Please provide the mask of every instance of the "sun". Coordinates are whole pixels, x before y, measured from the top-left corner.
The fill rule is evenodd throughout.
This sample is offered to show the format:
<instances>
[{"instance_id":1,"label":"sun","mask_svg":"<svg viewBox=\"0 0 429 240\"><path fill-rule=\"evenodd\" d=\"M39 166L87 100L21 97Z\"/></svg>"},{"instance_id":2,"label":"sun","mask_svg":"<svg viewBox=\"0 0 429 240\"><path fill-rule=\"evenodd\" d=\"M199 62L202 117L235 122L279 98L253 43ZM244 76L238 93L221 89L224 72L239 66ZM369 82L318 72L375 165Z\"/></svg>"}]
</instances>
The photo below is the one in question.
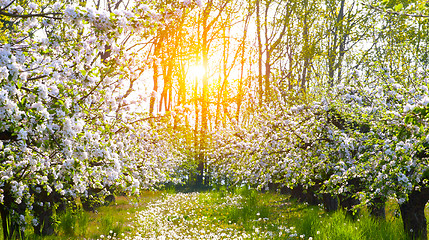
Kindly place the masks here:
<instances>
[{"instance_id":1,"label":"sun","mask_svg":"<svg viewBox=\"0 0 429 240\"><path fill-rule=\"evenodd\" d=\"M197 65L190 65L188 69L187 74L188 75L190 79L194 79L199 78L197 79L202 79L204 74L205 74L205 69L203 65L199 64Z\"/></svg>"}]
</instances>

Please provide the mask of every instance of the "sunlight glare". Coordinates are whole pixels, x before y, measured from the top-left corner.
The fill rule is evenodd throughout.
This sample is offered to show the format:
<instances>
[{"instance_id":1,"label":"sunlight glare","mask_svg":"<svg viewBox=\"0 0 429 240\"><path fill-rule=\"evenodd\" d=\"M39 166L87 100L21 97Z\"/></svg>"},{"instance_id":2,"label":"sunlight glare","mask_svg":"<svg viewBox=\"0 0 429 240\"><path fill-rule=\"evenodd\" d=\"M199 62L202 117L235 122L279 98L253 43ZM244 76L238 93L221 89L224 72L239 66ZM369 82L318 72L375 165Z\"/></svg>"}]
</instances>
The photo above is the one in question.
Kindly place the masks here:
<instances>
[{"instance_id":1,"label":"sunlight glare","mask_svg":"<svg viewBox=\"0 0 429 240\"><path fill-rule=\"evenodd\" d=\"M192 79L198 78L202 79L205 72L205 70L204 66L199 64L200 65L191 65L188 70L188 76Z\"/></svg>"}]
</instances>

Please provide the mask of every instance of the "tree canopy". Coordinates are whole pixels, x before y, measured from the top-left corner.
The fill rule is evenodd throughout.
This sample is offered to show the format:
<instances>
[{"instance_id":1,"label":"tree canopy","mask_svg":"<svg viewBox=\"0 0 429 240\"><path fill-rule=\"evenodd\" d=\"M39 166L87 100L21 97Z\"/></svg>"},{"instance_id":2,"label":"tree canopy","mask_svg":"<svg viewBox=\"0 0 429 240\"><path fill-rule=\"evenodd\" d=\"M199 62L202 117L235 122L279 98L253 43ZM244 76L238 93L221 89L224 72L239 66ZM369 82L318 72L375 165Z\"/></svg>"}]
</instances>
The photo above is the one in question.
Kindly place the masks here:
<instances>
[{"instance_id":1,"label":"tree canopy","mask_svg":"<svg viewBox=\"0 0 429 240\"><path fill-rule=\"evenodd\" d=\"M303 190L319 196L336 196L348 211L363 205L374 206L394 197L400 205L405 228L412 238L426 238L426 227L418 224L426 219L407 215L414 205L425 205L429 199L428 182L429 102L427 77L429 16L426 1L273 1L187 0L175 1L127 0L61 1L41 0L37 1L3 0L0 4L0 206L5 239L22 236L23 229L29 222L27 213L31 212L33 226L42 225L37 206L47 203L58 204L65 199L90 199L94 194L105 195L121 192L138 193L140 189L158 188L166 184L227 185L248 184L260 189L272 187Z\"/></svg>"}]
</instances>

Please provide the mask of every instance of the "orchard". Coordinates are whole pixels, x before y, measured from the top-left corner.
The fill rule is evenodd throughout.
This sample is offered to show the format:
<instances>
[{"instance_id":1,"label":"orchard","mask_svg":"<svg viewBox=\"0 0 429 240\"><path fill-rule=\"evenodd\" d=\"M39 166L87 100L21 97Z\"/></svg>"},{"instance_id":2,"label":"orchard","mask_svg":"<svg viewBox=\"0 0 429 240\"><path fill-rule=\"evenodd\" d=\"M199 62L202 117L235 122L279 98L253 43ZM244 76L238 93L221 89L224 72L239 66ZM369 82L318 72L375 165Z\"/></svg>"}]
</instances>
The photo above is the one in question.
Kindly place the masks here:
<instances>
[{"instance_id":1,"label":"orchard","mask_svg":"<svg viewBox=\"0 0 429 240\"><path fill-rule=\"evenodd\" d=\"M329 213L343 208L352 219L357 218L361 209L367 209L376 221L385 221L386 202L393 201L398 203L404 231L409 239L427 239L427 223L424 210L429 199L429 93L428 87L429 7L425 1L357 1L351 0L307 1L153 0L36 1L0 0L0 212L4 239L24 239L29 229L42 236L55 234L55 217L76 207L95 212L97 208L114 200L116 195L137 196L143 191L158 190L171 186L194 189L246 186L262 191L277 191L307 203L322 206Z\"/></svg>"}]
</instances>

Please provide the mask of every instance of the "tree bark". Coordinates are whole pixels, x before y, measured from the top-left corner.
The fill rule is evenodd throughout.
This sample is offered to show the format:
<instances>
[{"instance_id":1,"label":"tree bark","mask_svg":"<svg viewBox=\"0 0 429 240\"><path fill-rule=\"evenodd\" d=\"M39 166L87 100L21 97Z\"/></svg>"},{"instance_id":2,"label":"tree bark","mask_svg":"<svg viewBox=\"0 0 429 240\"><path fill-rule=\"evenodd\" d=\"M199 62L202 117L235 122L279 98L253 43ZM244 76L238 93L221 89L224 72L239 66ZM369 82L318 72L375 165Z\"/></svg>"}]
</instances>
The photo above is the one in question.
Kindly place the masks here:
<instances>
[{"instance_id":1,"label":"tree bark","mask_svg":"<svg viewBox=\"0 0 429 240\"><path fill-rule=\"evenodd\" d=\"M319 198L318 192L320 185L316 184L317 185L311 185L313 186L306 188L308 189L304 189L304 191L306 198L306 202L310 205L316 206L320 204L321 202Z\"/></svg>"},{"instance_id":2,"label":"tree bark","mask_svg":"<svg viewBox=\"0 0 429 240\"><path fill-rule=\"evenodd\" d=\"M2 221L3 233L3 239L25 239L24 231L20 227L17 217L20 215L25 215L25 211L27 207L23 200L20 204L16 204L16 199L12 195L11 191L11 187L9 183L5 183L3 188L4 192L3 195L4 197L3 202L0 206L0 212Z\"/></svg>"},{"instance_id":3,"label":"tree bark","mask_svg":"<svg viewBox=\"0 0 429 240\"><path fill-rule=\"evenodd\" d=\"M81 197L81 201L82 207L85 211L88 211L95 212L95 210L103 205L103 201L99 193L102 190L100 189L89 188L87 191L88 191L88 196L86 197Z\"/></svg>"},{"instance_id":4,"label":"tree bark","mask_svg":"<svg viewBox=\"0 0 429 240\"><path fill-rule=\"evenodd\" d=\"M152 65L154 73L153 74L153 91L150 97L149 110L149 114L150 116L154 116L154 111L156 110L155 106L156 100L156 94L158 90L158 80L160 73L158 67L159 69L158 59L162 42L163 40L161 36L160 38L156 40L154 47L154 54L155 58Z\"/></svg>"},{"instance_id":5,"label":"tree bark","mask_svg":"<svg viewBox=\"0 0 429 240\"><path fill-rule=\"evenodd\" d=\"M326 212L333 212L338 210L338 199L336 196L326 193L325 192L322 196L324 208Z\"/></svg>"},{"instance_id":6,"label":"tree bark","mask_svg":"<svg viewBox=\"0 0 429 240\"><path fill-rule=\"evenodd\" d=\"M298 202L305 202L306 198L306 197L304 193L304 189L302 185L298 184L290 190L291 196L291 197L295 198Z\"/></svg>"},{"instance_id":7,"label":"tree bark","mask_svg":"<svg viewBox=\"0 0 429 240\"><path fill-rule=\"evenodd\" d=\"M258 83L259 87L258 91L259 95L259 105L262 106L263 102L263 85L262 66L262 58L263 52L261 36L261 30L260 11L260 1L258 0L256 2L256 26L257 30L258 50Z\"/></svg>"},{"instance_id":8,"label":"tree bark","mask_svg":"<svg viewBox=\"0 0 429 240\"><path fill-rule=\"evenodd\" d=\"M311 58L309 50L310 46L309 45L309 34L308 29L309 31L309 25L307 21L307 14L304 14L303 21L303 30L302 37L303 41L304 57L304 62L302 70L302 73L300 81L300 91L305 94L306 89L308 69L310 66L310 62ZM308 1L304 0L304 8L307 13Z\"/></svg>"},{"instance_id":9,"label":"tree bark","mask_svg":"<svg viewBox=\"0 0 429 240\"><path fill-rule=\"evenodd\" d=\"M420 191L413 191L408 195L408 200L401 204L400 205L401 216L403 221L405 233L408 235L409 239L416 240L427 240L427 223L424 211L425 206L429 199L429 188L424 188Z\"/></svg>"},{"instance_id":10,"label":"tree bark","mask_svg":"<svg viewBox=\"0 0 429 240\"><path fill-rule=\"evenodd\" d=\"M384 199L380 197L377 197L371 200L371 205L369 206L370 214L373 217L379 219L384 219L386 218L385 211L385 201Z\"/></svg>"},{"instance_id":11,"label":"tree bark","mask_svg":"<svg viewBox=\"0 0 429 240\"><path fill-rule=\"evenodd\" d=\"M354 220L356 219L359 214L360 210L361 209L354 209L354 205L355 206L361 203L360 202L359 199L355 198L352 193L346 192L348 193L341 194L338 196L339 200L339 203L340 207L346 211L346 215L350 217Z\"/></svg>"},{"instance_id":12,"label":"tree bark","mask_svg":"<svg viewBox=\"0 0 429 240\"><path fill-rule=\"evenodd\" d=\"M339 200L339 204L342 209L346 210L346 214L354 220L355 220L358 215L359 215L360 209L355 209L354 207L360 204L360 200L356 198L355 193L356 193L363 189L361 187L362 183L360 179L358 178L354 178L349 180L348 181L347 186L349 187L349 191L343 193L338 196Z\"/></svg>"},{"instance_id":13,"label":"tree bark","mask_svg":"<svg viewBox=\"0 0 429 240\"><path fill-rule=\"evenodd\" d=\"M45 236L54 235L53 217L52 219L53 213L53 208L55 203L61 201L60 197L58 193L54 191L50 194L41 186L37 186L40 188L40 192L32 191L34 198L33 208L34 216L38 221L38 224L35 226L33 226L35 234L41 236Z\"/></svg>"},{"instance_id":14,"label":"tree bark","mask_svg":"<svg viewBox=\"0 0 429 240\"><path fill-rule=\"evenodd\" d=\"M0 208L1 218L2 222L3 234L3 239L8 239L8 213L4 205L1 205Z\"/></svg>"}]
</instances>

